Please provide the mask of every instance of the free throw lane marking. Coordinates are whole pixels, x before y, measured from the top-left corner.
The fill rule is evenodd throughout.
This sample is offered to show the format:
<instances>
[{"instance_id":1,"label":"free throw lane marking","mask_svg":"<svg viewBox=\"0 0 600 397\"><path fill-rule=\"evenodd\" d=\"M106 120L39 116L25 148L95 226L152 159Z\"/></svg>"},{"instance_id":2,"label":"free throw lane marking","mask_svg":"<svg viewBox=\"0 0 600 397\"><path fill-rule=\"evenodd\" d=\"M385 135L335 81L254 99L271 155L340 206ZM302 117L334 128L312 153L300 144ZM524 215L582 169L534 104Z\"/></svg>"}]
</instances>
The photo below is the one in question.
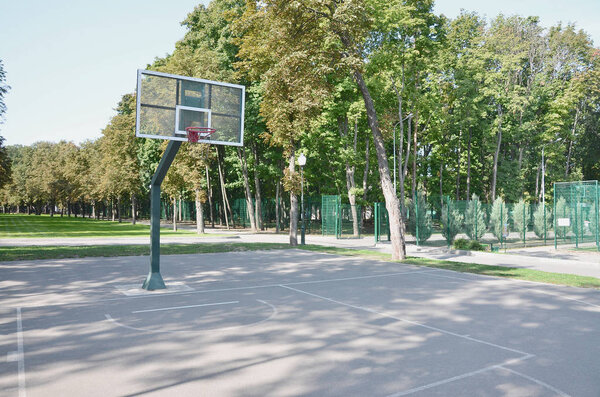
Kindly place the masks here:
<instances>
[{"instance_id":1,"label":"free throw lane marking","mask_svg":"<svg viewBox=\"0 0 600 397\"><path fill-rule=\"evenodd\" d=\"M17 313L17 344L18 348L17 352L18 366L18 383L19 397L26 397L25 371L24 358L24 352L23 333L21 311L20 307L16 309Z\"/></svg>"},{"instance_id":2,"label":"free throw lane marking","mask_svg":"<svg viewBox=\"0 0 600 397\"><path fill-rule=\"evenodd\" d=\"M230 301L228 302L222 302L206 304L192 305L173 307L172 307L153 309L134 311L131 312L132 314L139 313L153 312L160 311L164 311L182 309L192 308L199 307L214 306L221 305L236 304L240 302L238 301Z\"/></svg>"}]
</instances>

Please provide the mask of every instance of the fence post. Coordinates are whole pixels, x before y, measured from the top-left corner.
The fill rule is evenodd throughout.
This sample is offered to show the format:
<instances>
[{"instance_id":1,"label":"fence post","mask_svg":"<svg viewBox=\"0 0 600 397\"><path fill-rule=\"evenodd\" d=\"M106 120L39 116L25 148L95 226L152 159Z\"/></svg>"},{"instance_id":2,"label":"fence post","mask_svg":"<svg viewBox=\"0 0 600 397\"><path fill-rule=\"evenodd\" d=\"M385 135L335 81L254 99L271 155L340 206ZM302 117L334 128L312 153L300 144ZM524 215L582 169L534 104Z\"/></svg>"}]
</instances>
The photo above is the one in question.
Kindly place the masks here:
<instances>
[{"instance_id":1,"label":"fence post","mask_svg":"<svg viewBox=\"0 0 600 397\"><path fill-rule=\"evenodd\" d=\"M545 203L542 204L543 208L543 212L544 228L544 245L546 245L547 241L547 221L546 216Z\"/></svg>"},{"instance_id":2,"label":"fence post","mask_svg":"<svg viewBox=\"0 0 600 397\"><path fill-rule=\"evenodd\" d=\"M504 241L504 230L503 211L503 203L501 203L500 206L501 213L500 214L500 227L501 225L500 241L501 247L503 247ZM493 207L492 210L493 212Z\"/></svg>"},{"instance_id":3,"label":"fence post","mask_svg":"<svg viewBox=\"0 0 600 397\"><path fill-rule=\"evenodd\" d=\"M599 194L598 183L596 180L596 187L595 185L596 190L595 201L595 215L594 213L595 218L596 230L595 229L596 235L596 242L597 250L600 251L599 230L599 210L600 212L599 203Z\"/></svg>"},{"instance_id":4,"label":"fence post","mask_svg":"<svg viewBox=\"0 0 600 397\"><path fill-rule=\"evenodd\" d=\"M575 206L575 214L574 219L575 223L573 228L575 232L576 246L577 249L578 247L579 240L578 231L579 233L578 226L578 214L577 209L578 203L576 203ZM570 204L573 205L573 188L571 185L570 194L571 197Z\"/></svg>"},{"instance_id":5,"label":"fence post","mask_svg":"<svg viewBox=\"0 0 600 397\"><path fill-rule=\"evenodd\" d=\"M447 214L447 233L448 239L447 237L448 248L450 248L450 201L449 196L446 196Z\"/></svg>"},{"instance_id":6,"label":"fence post","mask_svg":"<svg viewBox=\"0 0 600 397\"><path fill-rule=\"evenodd\" d=\"M374 203L374 216L375 220L374 225L374 232L375 242L376 244L379 240L379 221L380 223L379 216L379 203Z\"/></svg>"},{"instance_id":7,"label":"fence post","mask_svg":"<svg viewBox=\"0 0 600 397\"><path fill-rule=\"evenodd\" d=\"M475 232L474 234L476 242L478 239L478 221L477 223L478 216L478 212L479 202L478 197L475 201L474 208L475 208L474 212L474 216L473 223L475 226Z\"/></svg>"},{"instance_id":8,"label":"fence post","mask_svg":"<svg viewBox=\"0 0 600 397\"><path fill-rule=\"evenodd\" d=\"M526 215L526 210L525 212L526 206L527 205L524 201L523 212L523 240L524 246L526 243L526 234L527 230Z\"/></svg>"},{"instance_id":9,"label":"fence post","mask_svg":"<svg viewBox=\"0 0 600 397\"><path fill-rule=\"evenodd\" d=\"M557 248L557 223L556 204L556 183L554 183L553 196L553 211L554 217L553 221L554 229L554 241L555 251Z\"/></svg>"},{"instance_id":10,"label":"fence post","mask_svg":"<svg viewBox=\"0 0 600 397\"><path fill-rule=\"evenodd\" d=\"M418 248L419 244L419 217L418 198L418 193L415 193L415 196L413 197L415 209L415 217L416 237L416 245Z\"/></svg>"}]
</instances>

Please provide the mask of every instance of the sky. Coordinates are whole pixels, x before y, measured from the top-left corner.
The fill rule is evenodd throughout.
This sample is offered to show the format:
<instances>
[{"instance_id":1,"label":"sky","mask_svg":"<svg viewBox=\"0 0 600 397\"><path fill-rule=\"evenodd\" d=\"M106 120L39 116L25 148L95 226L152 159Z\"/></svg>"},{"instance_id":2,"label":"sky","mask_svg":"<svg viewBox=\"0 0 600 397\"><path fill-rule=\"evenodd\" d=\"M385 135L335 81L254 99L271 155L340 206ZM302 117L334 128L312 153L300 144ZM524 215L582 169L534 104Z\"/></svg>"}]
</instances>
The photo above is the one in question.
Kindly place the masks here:
<instances>
[{"instance_id":1,"label":"sky","mask_svg":"<svg viewBox=\"0 0 600 397\"><path fill-rule=\"evenodd\" d=\"M0 125L0 135L6 138L5 145L29 145L38 141L71 141L78 143L101 136L101 132L115 113L115 108L123 94L134 92L136 85L136 71L160 57L172 52L176 41L184 37L185 29L180 24L197 4L207 4L210 0L106 0L100 1L52 0L0 0L0 57L7 75L7 84L12 87L5 99L7 110L4 123ZM595 19L600 15L600 0L506 0L500 1L478 0L437 0L434 11L454 19L464 9L492 18L501 13L506 15L539 16L543 27L548 27L560 22L572 22L590 34L596 46L600 46L600 26Z\"/></svg>"}]
</instances>

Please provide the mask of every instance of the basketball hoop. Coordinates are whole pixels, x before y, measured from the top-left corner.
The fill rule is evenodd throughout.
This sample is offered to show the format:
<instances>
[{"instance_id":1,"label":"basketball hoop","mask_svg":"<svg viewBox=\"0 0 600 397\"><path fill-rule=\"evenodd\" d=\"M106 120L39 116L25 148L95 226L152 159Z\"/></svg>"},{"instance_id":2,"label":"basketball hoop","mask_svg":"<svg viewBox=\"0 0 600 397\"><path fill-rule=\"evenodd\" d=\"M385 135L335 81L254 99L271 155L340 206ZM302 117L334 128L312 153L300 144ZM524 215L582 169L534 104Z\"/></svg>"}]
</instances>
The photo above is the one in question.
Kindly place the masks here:
<instances>
[{"instance_id":1,"label":"basketball hoop","mask_svg":"<svg viewBox=\"0 0 600 397\"><path fill-rule=\"evenodd\" d=\"M187 127L186 130L188 142L195 143L201 140L205 140L209 138L216 130L214 128L206 127Z\"/></svg>"}]
</instances>

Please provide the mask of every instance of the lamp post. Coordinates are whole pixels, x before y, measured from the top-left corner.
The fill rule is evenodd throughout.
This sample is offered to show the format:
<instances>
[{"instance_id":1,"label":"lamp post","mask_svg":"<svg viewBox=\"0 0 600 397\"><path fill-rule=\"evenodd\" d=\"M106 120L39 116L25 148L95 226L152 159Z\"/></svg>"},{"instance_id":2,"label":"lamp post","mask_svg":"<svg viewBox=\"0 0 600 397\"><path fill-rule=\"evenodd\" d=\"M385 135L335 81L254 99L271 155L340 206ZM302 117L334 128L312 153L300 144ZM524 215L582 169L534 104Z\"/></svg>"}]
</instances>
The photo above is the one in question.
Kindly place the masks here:
<instances>
[{"instance_id":1,"label":"lamp post","mask_svg":"<svg viewBox=\"0 0 600 397\"><path fill-rule=\"evenodd\" d=\"M298 163L301 169L301 225L301 245L305 245L305 219L304 202L303 179L303 168L306 163L306 157L302 152L298 158Z\"/></svg>"}]
</instances>

